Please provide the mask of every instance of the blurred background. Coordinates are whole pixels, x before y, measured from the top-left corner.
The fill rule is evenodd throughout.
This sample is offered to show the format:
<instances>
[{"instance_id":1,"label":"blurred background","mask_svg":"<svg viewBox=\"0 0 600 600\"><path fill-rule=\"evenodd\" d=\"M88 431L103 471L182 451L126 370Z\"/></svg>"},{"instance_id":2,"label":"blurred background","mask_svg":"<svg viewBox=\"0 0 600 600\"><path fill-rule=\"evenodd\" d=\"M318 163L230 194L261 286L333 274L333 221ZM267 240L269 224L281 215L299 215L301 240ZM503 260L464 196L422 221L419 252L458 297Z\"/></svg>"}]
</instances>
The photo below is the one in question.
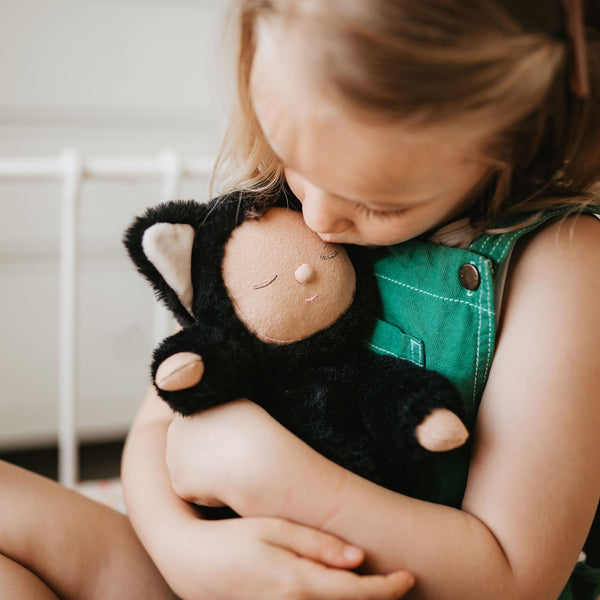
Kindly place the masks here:
<instances>
[{"instance_id":1,"label":"blurred background","mask_svg":"<svg viewBox=\"0 0 600 600\"><path fill-rule=\"evenodd\" d=\"M95 476L87 464L107 456L112 463L95 475L112 476L123 439L149 381L148 366L154 342L155 304L150 289L131 266L121 245L121 235L134 216L171 193L181 198L208 199L207 167L185 176L186 161L209 166L217 150L225 121L229 62L224 56L228 45L224 37L226 0L0 0L0 168L0 232L0 327L2 346L0 365L0 456L54 476L58 432L61 211L66 182L63 176L15 173L24 166L61 164L66 155L81 166L77 240L74 389L77 439L82 446L82 477ZM144 165L143 172L126 172L131 165ZM86 175L86 165L94 163L98 168Z\"/></svg>"}]
</instances>

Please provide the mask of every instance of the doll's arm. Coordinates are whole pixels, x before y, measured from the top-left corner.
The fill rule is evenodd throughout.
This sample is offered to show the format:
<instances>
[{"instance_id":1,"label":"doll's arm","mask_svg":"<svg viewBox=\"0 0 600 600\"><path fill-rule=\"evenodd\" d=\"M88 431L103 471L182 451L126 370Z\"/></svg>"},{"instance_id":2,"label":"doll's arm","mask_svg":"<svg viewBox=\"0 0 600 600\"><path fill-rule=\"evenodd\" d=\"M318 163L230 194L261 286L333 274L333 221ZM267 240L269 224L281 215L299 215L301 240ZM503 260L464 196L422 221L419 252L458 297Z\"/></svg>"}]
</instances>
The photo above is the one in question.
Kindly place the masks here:
<instances>
[{"instance_id":1,"label":"doll's arm","mask_svg":"<svg viewBox=\"0 0 600 600\"><path fill-rule=\"evenodd\" d=\"M243 383L250 378L244 376L243 362L227 353L227 346L222 343L210 343L196 325L181 330L161 342L154 352L152 367L152 376L159 394L174 411L186 416L205 409L248 395L248 389L243 387Z\"/></svg>"},{"instance_id":2,"label":"doll's arm","mask_svg":"<svg viewBox=\"0 0 600 600\"><path fill-rule=\"evenodd\" d=\"M596 423L600 422L600 404L597 400L597 341L600 331L599 223L582 216L574 225L552 226L529 240L515 253L509 278L497 349L478 418L467 491L461 511L397 495L339 468L282 432L276 445L269 448L268 478L257 477L253 489L242 489L248 485L248 465L261 464L247 457L241 487L228 493L239 513L250 515L272 514L332 532L366 549L368 568L381 573L402 566L417 574L418 585L410 597L444 599L480 599L483 589L487 599L522 599L558 597L583 545L600 496L600 472L597 468L600 444ZM236 473L228 472L228 486L235 487ZM265 458L258 447L260 461Z\"/></svg>"},{"instance_id":3,"label":"doll's arm","mask_svg":"<svg viewBox=\"0 0 600 600\"><path fill-rule=\"evenodd\" d=\"M441 375L418 366L409 361L381 355L365 350L361 362L361 368L350 393L357 409L375 444L382 444L395 463L402 464L409 456L418 455L423 459L435 452L449 451L463 445L469 436L468 431L458 415L462 414L462 401L451 383Z\"/></svg>"}]
</instances>

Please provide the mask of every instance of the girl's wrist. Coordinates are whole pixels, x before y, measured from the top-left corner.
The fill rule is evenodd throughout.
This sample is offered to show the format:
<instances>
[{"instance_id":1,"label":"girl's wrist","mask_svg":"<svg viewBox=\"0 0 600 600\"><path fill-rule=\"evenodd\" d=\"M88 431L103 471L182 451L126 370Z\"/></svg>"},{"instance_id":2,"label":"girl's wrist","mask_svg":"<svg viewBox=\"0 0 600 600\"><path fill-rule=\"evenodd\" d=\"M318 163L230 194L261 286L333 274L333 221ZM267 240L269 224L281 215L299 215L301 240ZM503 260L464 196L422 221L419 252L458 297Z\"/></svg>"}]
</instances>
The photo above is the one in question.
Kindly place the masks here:
<instances>
[{"instance_id":1,"label":"girl's wrist","mask_svg":"<svg viewBox=\"0 0 600 600\"><path fill-rule=\"evenodd\" d=\"M331 522L335 520L343 509L344 503L351 481L355 477L352 473L323 457L319 456L322 463L320 469L313 472L313 476L310 487L299 486L290 508L294 513L290 518L297 520L309 526L322 530L326 530Z\"/></svg>"},{"instance_id":2,"label":"girl's wrist","mask_svg":"<svg viewBox=\"0 0 600 600\"><path fill-rule=\"evenodd\" d=\"M301 445L294 453L295 461L290 461L289 470L285 473L271 474L271 481L277 483L250 489L235 490L236 498L234 502L239 503L233 508L243 516L258 516L282 518L320 529L339 511L346 495L346 490L349 479L353 477L351 473L316 452L298 440Z\"/></svg>"},{"instance_id":3,"label":"girl's wrist","mask_svg":"<svg viewBox=\"0 0 600 600\"><path fill-rule=\"evenodd\" d=\"M161 511L154 520L146 520L143 527L144 531L138 533L146 549L153 559L160 567L163 562L169 563L174 546L179 544L181 539L193 528L200 526L202 522L191 505L185 506L182 500L182 507L178 509L171 508Z\"/></svg>"}]
</instances>

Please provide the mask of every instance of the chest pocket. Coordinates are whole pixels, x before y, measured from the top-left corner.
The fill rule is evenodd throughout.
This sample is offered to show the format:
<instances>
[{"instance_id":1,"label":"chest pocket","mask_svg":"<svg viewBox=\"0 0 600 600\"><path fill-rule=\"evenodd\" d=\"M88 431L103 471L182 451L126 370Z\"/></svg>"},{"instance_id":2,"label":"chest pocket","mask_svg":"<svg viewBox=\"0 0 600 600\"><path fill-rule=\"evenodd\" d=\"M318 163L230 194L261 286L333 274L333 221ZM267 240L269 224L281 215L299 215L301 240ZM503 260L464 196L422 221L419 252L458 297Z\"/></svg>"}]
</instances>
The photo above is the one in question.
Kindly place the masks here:
<instances>
[{"instance_id":1,"label":"chest pocket","mask_svg":"<svg viewBox=\"0 0 600 600\"><path fill-rule=\"evenodd\" d=\"M369 344L370 349L377 353L392 356L403 359L406 359L419 366L424 367L425 363L424 345L423 341L402 331L398 328L378 318L371 338Z\"/></svg>"}]
</instances>

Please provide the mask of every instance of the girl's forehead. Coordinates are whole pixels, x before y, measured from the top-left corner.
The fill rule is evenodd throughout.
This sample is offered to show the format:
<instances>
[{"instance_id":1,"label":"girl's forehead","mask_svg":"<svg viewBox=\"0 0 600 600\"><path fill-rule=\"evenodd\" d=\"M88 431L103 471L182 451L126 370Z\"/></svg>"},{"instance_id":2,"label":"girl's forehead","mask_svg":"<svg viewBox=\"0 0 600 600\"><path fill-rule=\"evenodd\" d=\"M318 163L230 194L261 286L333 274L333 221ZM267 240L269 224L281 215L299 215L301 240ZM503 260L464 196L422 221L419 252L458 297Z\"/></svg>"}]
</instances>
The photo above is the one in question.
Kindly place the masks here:
<instances>
[{"instance_id":1,"label":"girl's forehead","mask_svg":"<svg viewBox=\"0 0 600 600\"><path fill-rule=\"evenodd\" d=\"M313 76L302 52L304 41L301 32L292 28L283 35L276 27L264 26L259 29L258 41L251 79L251 94L255 112L267 141L284 162L324 189L351 199L377 201L402 193L419 195L436 192L439 186L451 185L476 163L485 136L484 132L448 124L414 129L399 121L385 121L342 102L320 77Z\"/></svg>"}]
</instances>

